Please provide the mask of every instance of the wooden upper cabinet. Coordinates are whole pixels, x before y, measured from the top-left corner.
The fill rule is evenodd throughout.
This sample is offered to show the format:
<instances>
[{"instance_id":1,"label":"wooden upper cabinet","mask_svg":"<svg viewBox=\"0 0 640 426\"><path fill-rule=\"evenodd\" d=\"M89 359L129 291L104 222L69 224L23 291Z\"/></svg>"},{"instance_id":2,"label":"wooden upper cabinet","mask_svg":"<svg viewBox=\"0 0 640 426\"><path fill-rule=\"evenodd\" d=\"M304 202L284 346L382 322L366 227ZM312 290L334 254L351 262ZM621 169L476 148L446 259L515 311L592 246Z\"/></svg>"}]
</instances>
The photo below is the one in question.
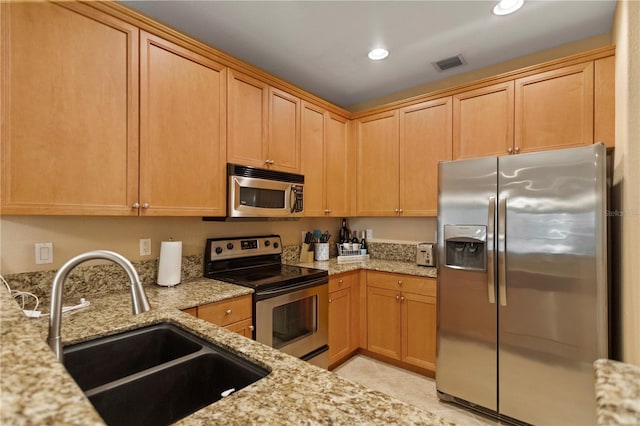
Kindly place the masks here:
<instances>
[{"instance_id":1,"label":"wooden upper cabinet","mask_svg":"<svg viewBox=\"0 0 640 426\"><path fill-rule=\"evenodd\" d=\"M304 101L302 105L301 134L302 172L305 177L305 216L348 216L348 165L347 126L348 120L330 113L322 108Z\"/></svg>"},{"instance_id":2,"label":"wooden upper cabinet","mask_svg":"<svg viewBox=\"0 0 640 426\"><path fill-rule=\"evenodd\" d=\"M79 3L9 2L2 4L2 214L116 215L136 215L138 211L130 207L137 200L138 184L138 28Z\"/></svg>"},{"instance_id":3,"label":"wooden upper cabinet","mask_svg":"<svg viewBox=\"0 0 640 426\"><path fill-rule=\"evenodd\" d=\"M249 76L233 70L228 70L228 124L227 157L228 162L295 173L300 173L300 125L301 103L300 99Z\"/></svg>"},{"instance_id":4,"label":"wooden upper cabinet","mask_svg":"<svg viewBox=\"0 0 640 426\"><path fill-rule=\"evenodd\" d=\"M325 154L324 150L325 142L325 111L315 105L303 102L301 116L301 137L302 171L305 177L304 194L304 212L305 216L324 216L326 203L325 194Z\"/></svg>"},{"instance_id":5,"label":"wooden upper cabinet","mask_svg":"<svg viewBox=\"0 0 640 426\"><path fill-rule=\"evenodd\" d=\"M226 68L221 65L158 37L142 32L140 58L140 193L141 215L208 216L224 216L226 211Z\"/></svg>"},{"instance_id":6,"label":"wooden upper cabinet","mask_svg":"<svg viewBox=\"0 0 640 426\"><path fill-rule=\"evenodd\" d=\"M301 103L300 99L280 90L271 87L269 91L269 131L267 155L268 164L270 168L287 172L300 173L300 110Z\"/></svg>"},{"instance_id":7,"label":"wooden upper cabinet","mask_svg":"<svg viewBox=\"0 0 640 426\"><path fill-rule=\"evenodd\" d=\"M514 152L528 152L593 144L594 67L593 61L565 67L515 80L515 129Z\"/></svg>"},{"instance_id":8,"label":"wooden upper cabinet","mask_svg":"<svg viewBox=\"0 0 640 426\"><path fill-rule=\"evenodd\" d=\"M512 151L514 122L514 85L513 80L453 95L453 160L494 155L506 155Z\"/></svg>"},{"instance_id":9,"label":"wooden upper cabinet","mask_svg":"<svg viewBox=\"0 0 640 426\"><path fill-rule=\"evenodd\" d=\"M228 69L228 86L227 117L228 121L227 146L227 159L229 163L233 163L264 168L267 154L269 95L269 86L265 83L236 71Z\"/></svg>"},{"instance_id":10,"label":"wooden upper cabinet","mask_svg":"<svg viewBox=\"0 0 640 426\"><path fill-rule=\"evenodd\" d=\"M400 127L400 205L402 216L437 216L438 168L439 161L452 159L452 97L447 97L400 109L399 113Z\"/></svg>"},{"instance_id":11,"label":"wooden upper cabinet","mask_svg":"<svg viewBox=\"0 0 640 426\"><path fill-rule=\"evenodd\" d=\"M607 147L612 148L615 146L615 56L595 60L594 93L594 142L604 142Z\"/></svg>"},{"instance_id":12,"label":"wooden upper cabinet","mask_svg":"<svg viewBox=\"0 0 640 426\"><path fill-rule=\"evenodd\" d=\"M326 113L325 126L325 151L324 155L325 163L325 207L327 216L340 217L350 215L350 192L348 183L354 177L350 173L348 126L348 120L342 117L330 113Z\"/></svg>"},{"instance_id":13,"label":"wooden upper cabinet","mask_svg":"<svg viewBox=\"0 0 640 426\"><path fill-rule=\"evenodd\" d=\"M394 216L398 214L399 204L398 190L399 170L399 148L398 110L394 110L362 118L357 121L357 184L356 216Z\"/></svg>"}]
</instances>

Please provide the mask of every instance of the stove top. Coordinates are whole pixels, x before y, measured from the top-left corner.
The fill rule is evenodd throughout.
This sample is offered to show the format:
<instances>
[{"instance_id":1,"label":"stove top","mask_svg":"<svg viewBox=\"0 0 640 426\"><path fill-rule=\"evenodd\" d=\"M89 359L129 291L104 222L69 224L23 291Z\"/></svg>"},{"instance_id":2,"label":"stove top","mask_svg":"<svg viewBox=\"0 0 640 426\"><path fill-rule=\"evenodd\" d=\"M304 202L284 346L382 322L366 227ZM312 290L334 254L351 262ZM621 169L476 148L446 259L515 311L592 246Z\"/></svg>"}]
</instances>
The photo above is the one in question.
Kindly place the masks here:
<instances>
[{"instance_id":1,"label":"stove top","mask_svg":"<svg viewBox=\"0 0 640 426\"><path fill-rule=\"evenodd\" d=\"M279 235L267 235L269 236L232 238L208 239L205 250L205 277L211 278L230 283L252 288L258 291L268 289L292 287L327 278L328 272L323 270L284 264L281 263L282 244Z\"/></svg>"}]
</instances>

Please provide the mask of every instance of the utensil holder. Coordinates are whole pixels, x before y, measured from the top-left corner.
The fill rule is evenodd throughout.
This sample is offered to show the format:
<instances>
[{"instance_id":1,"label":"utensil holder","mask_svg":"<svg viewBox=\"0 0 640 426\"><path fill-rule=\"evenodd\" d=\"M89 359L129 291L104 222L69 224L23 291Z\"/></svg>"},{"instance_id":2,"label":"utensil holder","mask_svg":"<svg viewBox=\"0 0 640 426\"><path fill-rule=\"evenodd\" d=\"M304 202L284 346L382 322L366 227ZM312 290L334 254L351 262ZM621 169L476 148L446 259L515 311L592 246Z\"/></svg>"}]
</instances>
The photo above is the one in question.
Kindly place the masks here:
<instances>
[{"instance_id":1,"label":"utensil holder","mask_svg":"<svg viewBox=\"0 0 640 426\"><path fill-rule=\"evenodd\" d=\"M329 243L315 243L315 260L320 261L325 261L329 260Z\"/></svg>"}]
</instances>

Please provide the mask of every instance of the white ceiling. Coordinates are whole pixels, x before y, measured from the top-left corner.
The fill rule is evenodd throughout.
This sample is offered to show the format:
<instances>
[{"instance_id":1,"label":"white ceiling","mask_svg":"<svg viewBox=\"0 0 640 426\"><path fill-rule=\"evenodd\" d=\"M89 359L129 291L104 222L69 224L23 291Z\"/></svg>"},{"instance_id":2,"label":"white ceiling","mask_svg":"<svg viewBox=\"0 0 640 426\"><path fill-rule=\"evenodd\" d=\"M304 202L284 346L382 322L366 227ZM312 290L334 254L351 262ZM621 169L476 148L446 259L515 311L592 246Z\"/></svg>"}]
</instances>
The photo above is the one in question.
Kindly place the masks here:
<instances>
[{"instance_id":1,"label":"white ceiling","mask_svg":"<svg viewBox=\"0 0 640 426\"><path fill-rule=\"evenodd\" d=\"M399 91L529 54L611 31L616 0L561 1L557 0L527 0L522 9L509 16L494 16L491 11L496 2L492 0L454 1L247 1L138 0L122 2L165 24L284 79L338 105L345 107ZM431 63L462 53L466 61L465 65L443 72L437 72ZM390 56L383 61L373 62L366 57L369 49L382 46L390 50Z\"/></svg>"}]
</instances>

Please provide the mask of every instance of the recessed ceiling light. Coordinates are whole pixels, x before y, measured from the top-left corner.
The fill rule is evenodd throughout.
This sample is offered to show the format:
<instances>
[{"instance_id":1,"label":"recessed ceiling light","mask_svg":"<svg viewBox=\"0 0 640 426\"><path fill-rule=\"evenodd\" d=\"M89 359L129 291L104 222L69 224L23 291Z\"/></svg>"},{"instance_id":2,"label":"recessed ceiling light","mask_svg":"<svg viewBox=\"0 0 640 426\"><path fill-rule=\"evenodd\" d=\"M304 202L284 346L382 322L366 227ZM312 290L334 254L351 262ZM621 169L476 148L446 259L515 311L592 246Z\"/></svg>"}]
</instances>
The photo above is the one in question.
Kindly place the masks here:
<instances>
[{"instance_id":1,"label":"recessed ceiling light","mask_svg":"<svg viewBox=\"0 0 640 426\"><path fill-rule=\"evenodd\" d=\"M374 60L381 60L385 58L389 55L389 51L383 48L376 48L372 50L368 53L368 55L369 59Z\"/></svg>"},{"instance_id":2,"label":"recessed ceiling light","mask_svg":"<svg viewBox=\"0 0 640 426\"><path fill-rule=\"evenodd\" d=\"M510 14L516 11L522 7L524 3L524 0L500 0L493 9L493 13L500 16Z\"/></svg>"}]
</instances>

